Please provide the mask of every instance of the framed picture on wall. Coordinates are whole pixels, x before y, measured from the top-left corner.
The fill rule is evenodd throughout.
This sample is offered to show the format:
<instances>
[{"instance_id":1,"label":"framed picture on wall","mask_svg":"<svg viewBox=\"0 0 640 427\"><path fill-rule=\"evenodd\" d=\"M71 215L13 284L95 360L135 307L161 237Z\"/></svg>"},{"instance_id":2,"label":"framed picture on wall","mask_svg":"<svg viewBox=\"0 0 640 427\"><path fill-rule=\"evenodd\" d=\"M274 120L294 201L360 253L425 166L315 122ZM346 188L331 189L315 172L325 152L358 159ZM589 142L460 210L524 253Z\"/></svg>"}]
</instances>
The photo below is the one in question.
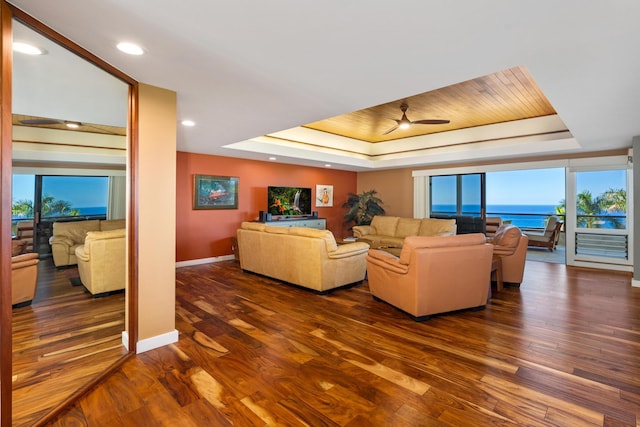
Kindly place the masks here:
<instances>
[{"instance_id":1,"label":"framed picture on wall","mask_svg":"<svg viewBox=\"0 0 640 427\"><path fill-rule=\"evenodd\" d=\"M220 176L198 175L194 175L194 180L193 209L238 209L238 185L239 179L236 177Z\"/></svg>"},{"instance_id":2,"label":"framed picture on wall","mask_svg":"<svg viewBox=\"0 0 640 427\"><path fill-rule=\"evenodd\" d=\"M316 202L315 207L333 207L333 185L316 185Z\"/></svg>"}]
</instances>

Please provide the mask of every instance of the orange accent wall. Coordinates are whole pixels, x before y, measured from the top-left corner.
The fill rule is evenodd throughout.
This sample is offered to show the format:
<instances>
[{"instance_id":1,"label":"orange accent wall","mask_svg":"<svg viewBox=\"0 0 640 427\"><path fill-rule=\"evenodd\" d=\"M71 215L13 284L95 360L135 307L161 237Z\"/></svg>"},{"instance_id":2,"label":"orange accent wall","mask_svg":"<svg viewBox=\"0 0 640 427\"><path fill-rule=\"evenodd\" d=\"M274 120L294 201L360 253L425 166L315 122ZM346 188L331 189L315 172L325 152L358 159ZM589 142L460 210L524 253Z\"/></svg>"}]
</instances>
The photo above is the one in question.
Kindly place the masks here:
<instances>
[{"instance_id":1,"label":"orange accent wall","mask_svg":"<svg viewBox=\"0 0 640 427\"><path fill-rule=\"evenodd\" d=\"M348 192L356 192L357 174L353 172L241 159L218 156L179 152L177 156L176 261L184 261L215 257L232 254L232 238L241 222L257 220L260 210L267 210L267 189L268 185L305 187L312 188L312 197L316 197L316 185L333 185L333 207L313 207L313 211L318 211L318 217L327 219L327 229L331 230L336 238L349 236L348 226L343 225L345 209L340 206L346 201ZM193 182L195 174L239 177L238 209L224 210L193 210Z\"/></svg>"}]
</instances>

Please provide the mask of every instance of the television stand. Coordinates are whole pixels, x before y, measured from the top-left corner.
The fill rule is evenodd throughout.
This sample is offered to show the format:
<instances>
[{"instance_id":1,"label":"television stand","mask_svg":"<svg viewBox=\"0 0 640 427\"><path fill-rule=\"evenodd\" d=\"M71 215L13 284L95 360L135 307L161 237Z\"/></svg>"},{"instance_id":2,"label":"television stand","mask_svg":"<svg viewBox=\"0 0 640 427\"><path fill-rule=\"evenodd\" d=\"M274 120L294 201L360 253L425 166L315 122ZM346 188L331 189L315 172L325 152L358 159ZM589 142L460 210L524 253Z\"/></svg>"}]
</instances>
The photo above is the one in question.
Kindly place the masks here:
<instances>
[{"instance_id":1,"label":"television stand","mask_svg":"<svg viewBox=\"0 0 640 427\"><path fill-rule=\"evenodd\" d=\"M303 217L305 216L301 216L293 217L288 218L283 218L270 221L266 221L265 224L272 226L283 227L301 227L314 228L323 230L326 229L326 218L319 218L311 216Z\"/></svg>"}]
</instances>

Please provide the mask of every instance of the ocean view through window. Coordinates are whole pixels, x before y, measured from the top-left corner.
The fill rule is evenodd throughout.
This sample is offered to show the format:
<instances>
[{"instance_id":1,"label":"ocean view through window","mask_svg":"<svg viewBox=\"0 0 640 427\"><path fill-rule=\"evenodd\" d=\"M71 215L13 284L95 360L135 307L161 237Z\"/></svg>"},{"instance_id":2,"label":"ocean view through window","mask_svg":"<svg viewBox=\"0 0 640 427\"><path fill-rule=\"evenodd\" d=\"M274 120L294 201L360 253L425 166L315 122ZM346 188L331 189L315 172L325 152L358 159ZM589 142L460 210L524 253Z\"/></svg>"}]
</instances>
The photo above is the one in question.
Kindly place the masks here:
<instances>
[{"instance_id":1,"label":"ocean view through window","mask_svg":"<svg viewBox=\"0 0 640 427\"><path fill-rule=\"evenodd\" d=\"M564 168L541 169L489 172L485 173L486 217L501 217L503 222L509 222L523 229L544 229L548 216L557 215L564 221L563 210L565 194L565 173ZM451 215L478 216L481 208L480 201L481 192L477 185L471 185L459 187L454 186L456 176L432 176L431 187L431 213L439 215Z\"/></svg>"},{"instance_id":2,"label":"ocean view through window","mask_svg":"<svg viewBox=\"0 0 640 427\"><path fill-rule=\"evenodd\" d=\"M72 216L106 216L107 210L108 186L109 177L101 176L42 176L14 174L13 179L12 208L12 217L14 221L22 219L33 219L35 210L39 205L42 218L50 218ZM41 191L36 194L36 189L40 186ZM40 185L35 185L39 179Z\"/></svg>"},{"instance_id":3,"label":"ocean view through window","mask_svg":"<svg viewBox=\"0 0 640 427\"><path fill-rule=\"evenodd\" d=\"M503 222L508 221L521 228L544 228L545 222L550 215L556 215L555 209L556 205L516 205L518 204L492 205L487 204L487 217L501 217ZM441 204L432 206L433 212L455 215L455 205L449 205ZM463 205L462 214L472 216L479 210L479 205Z\"/></svg>"}]
</instances>

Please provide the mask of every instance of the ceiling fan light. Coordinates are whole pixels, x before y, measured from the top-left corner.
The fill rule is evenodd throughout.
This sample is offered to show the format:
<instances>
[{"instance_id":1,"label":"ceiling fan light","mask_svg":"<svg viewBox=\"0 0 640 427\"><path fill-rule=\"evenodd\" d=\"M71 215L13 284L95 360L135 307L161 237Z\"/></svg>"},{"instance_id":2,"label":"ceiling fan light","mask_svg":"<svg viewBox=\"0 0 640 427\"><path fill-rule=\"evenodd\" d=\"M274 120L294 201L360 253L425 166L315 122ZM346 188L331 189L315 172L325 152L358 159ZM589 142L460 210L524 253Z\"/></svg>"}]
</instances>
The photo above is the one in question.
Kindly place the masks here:
<instances>
[{"instance_id":1,"label":"ceiling fan light","mask_svg":"<svg viewBox=\"0 0 640 427\"><path fill-rule=\"evenodd\" d=\"M13 42L12 47L12 51L30 55L41 55L45 53L45 51L33 45L21 42Z\"/></svg>"},{"instance_id":2,"label":"ceiling fan light","mask_svg":"<svg viewBox=\"0 0 640 427\"><path fill-rule=\"evenodd\" d=\"M404 122L402 123L400 123L399 126L400 129L406 129L410 127L410 123Z\"/></svg>"}]
</instances>

